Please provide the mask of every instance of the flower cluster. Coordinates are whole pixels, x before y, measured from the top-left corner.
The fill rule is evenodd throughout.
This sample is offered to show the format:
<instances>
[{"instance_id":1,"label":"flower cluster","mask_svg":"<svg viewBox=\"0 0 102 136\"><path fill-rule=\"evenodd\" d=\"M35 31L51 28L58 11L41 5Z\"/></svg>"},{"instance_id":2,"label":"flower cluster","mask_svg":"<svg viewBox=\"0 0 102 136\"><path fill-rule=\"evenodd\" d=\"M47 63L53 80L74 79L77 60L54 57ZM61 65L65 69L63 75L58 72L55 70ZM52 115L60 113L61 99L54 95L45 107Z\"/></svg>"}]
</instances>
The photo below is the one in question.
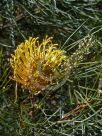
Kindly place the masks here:
<instances>
[{"instance_id":1,"label":"flower cluster","mask_svg":"<svg viewBox=\"0 0 102 136\"><path fill-rule=\"evenodd\" d=\"M11 54L10 62L12 69L13 73L11 78L22 85L23 87L28 89L31 93L37 93L42 90L44 90L50 86L58 84L59 80L60 80L66 75L67 67L67 58L65 54L64 50L58 49L57 44L53 44L52 41L52 37L47 37L47 36L42 40L44 41L40 42L38 36L37 38L33 38L31 37L27 40L19 45L18 46L16 50L15 49L14 54Z\"/></svg>"}]
</instances>

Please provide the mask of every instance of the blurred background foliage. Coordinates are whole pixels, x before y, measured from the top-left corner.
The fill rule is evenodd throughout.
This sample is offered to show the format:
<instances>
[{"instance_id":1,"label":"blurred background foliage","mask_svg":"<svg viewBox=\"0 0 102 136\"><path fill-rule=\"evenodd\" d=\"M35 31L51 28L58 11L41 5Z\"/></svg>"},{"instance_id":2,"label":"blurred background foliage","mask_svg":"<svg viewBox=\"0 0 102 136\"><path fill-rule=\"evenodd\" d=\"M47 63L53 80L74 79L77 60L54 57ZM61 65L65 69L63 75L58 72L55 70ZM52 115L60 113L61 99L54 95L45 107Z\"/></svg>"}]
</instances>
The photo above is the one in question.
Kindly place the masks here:
<instances>
[{"instance_id":1,"label":"blurred background foliage","mask_svg":"<svg viewBox=\"0 0 102 136\"><path fill-rule=\"evenodd\" d=\"M64 136L83 136L102 135L102 81L101 77L102 65L102 30L102 0L25 0L4 0L0 2L0 135L3 136ZM38 36L41 38L45 37L45 35L53 36L55 43L59 43L60 47L66 50L67 55L70 55L77 50L78 46L80 42L88 33L94 37L95 41L93 48L91 48L89 53L84 55L83 61L79 63L78 67L73 69L71 73L67 82L63 86L56 90L52 91L46 91L36 96L30 96L26 90L24 93L22 87L16 86L14 81L10 81L9 77L11 72L9 65L9 58L11 53L16 47L19 43L23 41L30 36Z\"/></svg>"}]
</instances>

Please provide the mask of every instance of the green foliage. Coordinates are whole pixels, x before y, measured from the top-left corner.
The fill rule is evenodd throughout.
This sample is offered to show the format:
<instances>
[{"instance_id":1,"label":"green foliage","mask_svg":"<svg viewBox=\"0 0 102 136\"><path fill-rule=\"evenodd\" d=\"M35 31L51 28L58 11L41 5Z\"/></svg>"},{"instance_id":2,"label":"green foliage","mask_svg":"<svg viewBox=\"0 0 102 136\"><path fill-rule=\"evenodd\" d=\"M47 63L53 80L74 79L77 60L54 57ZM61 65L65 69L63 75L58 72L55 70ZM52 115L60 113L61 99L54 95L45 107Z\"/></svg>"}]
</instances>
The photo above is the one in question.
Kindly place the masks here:
<instances>
[{"instance_id":1,"label":"green foliage","mask_svg":"<svg viewBox=\"0 0 102 136\"><path fill-rule=\"evenodd\" d=\"M97 0L89 1L84 0L80 1L76 0L38 0L17 1L11 0L5 0L0 3L0 69L0 135L3 136L46 136L73 136L77 136L81 135L86 136L102 135L102 68L102 37L101 39L102 31L102 19L101 0ZM23 93L23 87L15 85L15 83L9 79L10 73L9 62L9 58L11 53L18 44L25 39L30 36L37 36L44 37L46 34L50 36L54 36L54 41L59 43L60 48L65 49L68 56L71 56L70 61L74 66L63 85L58 85L58 88L47 90L35 96L31 96L26 90ZM87 45L91 47L86 50ZM82 60L78 56L82 56ZM91 38L88 38L88 33Z\"/></svg>"}]
</instances>

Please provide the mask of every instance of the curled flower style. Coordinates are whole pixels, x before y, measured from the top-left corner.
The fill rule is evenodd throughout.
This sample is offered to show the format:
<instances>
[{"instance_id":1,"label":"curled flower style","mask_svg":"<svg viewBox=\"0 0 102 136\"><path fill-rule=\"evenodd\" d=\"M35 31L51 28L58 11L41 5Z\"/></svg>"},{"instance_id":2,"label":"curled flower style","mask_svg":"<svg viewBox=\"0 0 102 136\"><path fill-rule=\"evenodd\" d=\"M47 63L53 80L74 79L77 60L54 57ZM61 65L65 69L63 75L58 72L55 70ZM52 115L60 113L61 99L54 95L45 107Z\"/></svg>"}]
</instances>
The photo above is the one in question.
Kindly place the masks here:
<instances>
[{"instance_id":1,"label":"curled flower style","mask_svg":"<svg viewBox=\"0 0 102 136\"><path fill-rule=\"evenodd\" d=\"M23 85L23 87L28 89L30 92L35 94L40 91L45 89L51 86L55 86L66 74L67 68L67 58L65 54L64 50L62 50L58 49L57 44L53 44L52 41L52 37L48 37L46 36L40 44L40 42L38 36L37 38L33 38L31 37L27 40L19 45L18 46L16 50L15 49L14 54L15 55L11 54L10 62L12 69L13 73L11 78L22 85Z\"/></svg>"}]
</instances>

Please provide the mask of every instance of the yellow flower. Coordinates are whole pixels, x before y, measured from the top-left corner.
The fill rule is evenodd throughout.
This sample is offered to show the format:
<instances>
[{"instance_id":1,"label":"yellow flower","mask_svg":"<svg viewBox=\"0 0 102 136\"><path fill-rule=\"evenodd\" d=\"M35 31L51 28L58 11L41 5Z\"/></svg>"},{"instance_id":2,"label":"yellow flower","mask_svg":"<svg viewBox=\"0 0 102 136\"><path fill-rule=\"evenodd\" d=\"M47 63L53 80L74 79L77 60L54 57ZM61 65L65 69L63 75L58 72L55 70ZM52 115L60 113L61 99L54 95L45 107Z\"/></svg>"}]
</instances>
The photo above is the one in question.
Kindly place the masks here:
<instances>
[{"instance_id":1,"label":"yellow flower","mask_svg":"<svg viewBox=\"0 0 102 136\"><path fill-rule=\"evenodd\" d=\"M57 48L57 44L53 44L52 41L52 37L49 37L48 39L47 35L40 44L39 39L40 38L34 38L30 37L29 40L25 40L25 42L21 43L14 52L14 55L12 54L11 53L10 64L12 68L13 74L11 78L22 85L24 85L22 86L30 91L30 92L35 94L36 93L49 87L57 84L59 80L60 80L65 76L67 68L67 58L65 54L64 55L64 51Z\"/></svg>"}]
</instances>

